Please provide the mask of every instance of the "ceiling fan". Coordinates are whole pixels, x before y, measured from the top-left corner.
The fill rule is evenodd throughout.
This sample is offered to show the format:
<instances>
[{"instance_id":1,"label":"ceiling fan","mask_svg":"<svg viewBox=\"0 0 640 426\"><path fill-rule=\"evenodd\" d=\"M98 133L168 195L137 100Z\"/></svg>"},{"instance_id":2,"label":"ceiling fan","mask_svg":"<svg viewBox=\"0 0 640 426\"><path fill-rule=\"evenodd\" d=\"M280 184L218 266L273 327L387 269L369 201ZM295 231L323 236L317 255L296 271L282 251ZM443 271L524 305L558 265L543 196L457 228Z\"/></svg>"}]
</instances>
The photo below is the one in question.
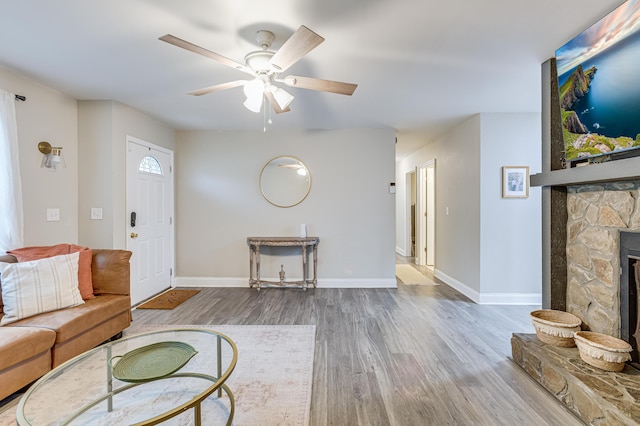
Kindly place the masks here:
<instances>
[{"instance_id":1,"label":"ceiling fan","mask_svg":"<svg viewBox=\"0 0 640 426\"><path fill-rule=\"evenodd\" d=\"M278 76L324 41L322 37L304 26L300 26L292 36L286 40L279 50L275 51L269 50L275 37L273 32L266 30L257 30L256 39L262 50L249 52L244 58L245 65L167 33L158 39L163 41L209 58L254 77L250 80L238 80L211 86L189 92L190 95L198 96L242 86L246 97L244 104L246 108L254 112L260 112L265 97L276 114L290 111L289 105L295 97L274 83L283 83L287 86L346 95L352 95L356 88L356 84L291 75L282 78Z\"/></svg>"}]
</instances>

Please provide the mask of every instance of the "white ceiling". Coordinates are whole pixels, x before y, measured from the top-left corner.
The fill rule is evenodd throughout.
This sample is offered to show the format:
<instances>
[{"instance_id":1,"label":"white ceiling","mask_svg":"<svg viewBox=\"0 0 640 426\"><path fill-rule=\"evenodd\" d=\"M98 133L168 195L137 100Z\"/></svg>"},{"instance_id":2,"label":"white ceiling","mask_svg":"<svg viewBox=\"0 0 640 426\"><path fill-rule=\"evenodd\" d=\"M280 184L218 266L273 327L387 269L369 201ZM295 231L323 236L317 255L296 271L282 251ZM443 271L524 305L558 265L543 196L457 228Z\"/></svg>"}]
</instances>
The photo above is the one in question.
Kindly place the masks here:
<instances>
[{"instance_id":1,"label":"white ceiling","mask_svg":"<svg viewBox=\"0 0 640 426\"><path fill-rule=\"evenodd\" d=\"M285 73L357 83L358 88L352 97L298 89L286 89L296 96L290 112L273 117L272 128L320 129L390 127L400 131L422 130L427 137L436 137L468 116L481 112L532 112L540 110L540 64L571 38L623 2L617 0L285 0L262 1L254 0L0 0L0 64L78 99L113 99L156 117L179 129L262 129L263 115L250 112L241 105L244 99L241 87L194 98L185 92L242 78L247 75L198 55L157 40L167 32L240 62L250 50L257 50L254 35L259 28L276 32L276 48L302 23L327 40ZM414 147L398 147L399 156Z\"/></svg>"}]
</instances>

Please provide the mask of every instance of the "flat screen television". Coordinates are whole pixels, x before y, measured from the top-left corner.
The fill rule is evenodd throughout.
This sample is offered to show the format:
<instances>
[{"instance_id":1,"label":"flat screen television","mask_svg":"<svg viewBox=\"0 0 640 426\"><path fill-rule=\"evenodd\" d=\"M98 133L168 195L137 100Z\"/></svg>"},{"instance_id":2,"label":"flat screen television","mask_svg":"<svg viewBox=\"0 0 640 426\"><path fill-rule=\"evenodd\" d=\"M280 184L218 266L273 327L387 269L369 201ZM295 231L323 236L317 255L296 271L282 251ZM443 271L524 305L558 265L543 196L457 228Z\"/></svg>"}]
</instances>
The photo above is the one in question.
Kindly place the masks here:
<instances>
[{"instance_id":1,"label":"flat screen television","mask_svg":"<svg viewBox=\"0 0 640 426\"><path fill-rule=\"evenodd\" d=\"M556 60L562 119L565 154L566 161L573 166L586 162L623 158L640 154L640 0L629 0L556 51Z\"/></svg>"}]
</instances>

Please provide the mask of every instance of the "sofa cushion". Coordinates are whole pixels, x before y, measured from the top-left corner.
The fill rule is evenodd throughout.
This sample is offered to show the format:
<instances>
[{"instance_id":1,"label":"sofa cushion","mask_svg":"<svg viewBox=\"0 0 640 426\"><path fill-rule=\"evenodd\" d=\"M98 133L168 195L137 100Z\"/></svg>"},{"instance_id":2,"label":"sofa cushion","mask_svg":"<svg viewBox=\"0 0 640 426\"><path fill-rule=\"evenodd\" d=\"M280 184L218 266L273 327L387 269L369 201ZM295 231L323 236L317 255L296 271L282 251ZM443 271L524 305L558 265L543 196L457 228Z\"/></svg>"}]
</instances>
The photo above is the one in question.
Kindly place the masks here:
<instances>
[{"instance_id":1,"label":"sofa cushion","mask_svg":"<svg viewBox=\"0 0 640 426\"><path fill-rule=\"evenodd\" d=\"M40 327L49 329L56 332L56 344L64 342L92 329L99 324L131 309L129 296L103 295L87 301L83 304L62 310L45 313L10 324L9 327Z\"/></svg>"},{"instance_id":2,"label":"sofa cushion","mask_svg":"<svg viewBox=\"0 0 640 426\"><path fill-rule=\"evenodd\" d=\"M76 305L83 303L77 284L78 276L78 264L79 252L74 254L58 256L28 262L10 263L0 263L0 277L1 283L4 315L0 321L1 326L27 317Z\"/></svg>"},{"instance_id":3,"label":"sofa cushion","mask_svg":"<svg viewBox=\"0 0 640 426\"><path fill-rule=\"evenodd\" d=\"M132 255L132 251L121 250L99 249L93 249L92 277L95 295L104 294L130 295L130 259Z\"/></svg>"},{"instance_id":4,"label":"sofa cushion","mask_svg":"<svg viewBox=\"0 0 640 426\"><path fill-rule=\"evenodd\" d=\"M91 266L92 262L92 252L89 248L73 244L59 244L51 246L34 246L21 248L8 251L7 253L16 257L19 262L30 261L59 255L70 254L80 252L78 274L78 286L83 299L86 300L94 297Z\"/></svg>"},{"instance_id":5,"label":"sofa cushion","mask_svg":"<svg viewBox=\"0 0 640 426\"><path fill-rule=\"evenodd\" d=\"M0 371L47 351L54 345L56 337L55 332L49 329L29 327L14 328L10 327L0 327Z\"/></svg>"},{"instance_id":6,"label":"sofa cushion","mask_svg":"<svg viewBox=\"0 0 640 426\"><path fill-rule=\"evenodd\" d=\"M14 256L10 255L3 255L1 256L0 257L0 262L10 263L14 263L18 261L17 260ZM0 317L2 316L3 312L3 304L2 300L1 291L0 292Z\"/></svg>"}]
</instances>

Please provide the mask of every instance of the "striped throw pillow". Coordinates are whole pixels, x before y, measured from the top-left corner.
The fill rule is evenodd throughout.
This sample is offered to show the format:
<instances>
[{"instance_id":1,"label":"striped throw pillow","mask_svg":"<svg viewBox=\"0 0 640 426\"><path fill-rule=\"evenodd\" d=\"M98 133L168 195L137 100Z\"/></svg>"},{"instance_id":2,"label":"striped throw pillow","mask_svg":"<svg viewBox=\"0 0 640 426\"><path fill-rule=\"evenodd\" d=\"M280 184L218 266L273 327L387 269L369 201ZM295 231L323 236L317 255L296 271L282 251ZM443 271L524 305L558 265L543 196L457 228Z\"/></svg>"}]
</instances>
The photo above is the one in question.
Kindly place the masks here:
<instances>
[{"instance_id":1,"label":"striped throw pillow","mask_svg":"<svg viewBox=\"0 0 640 426\"><path fill-rule=\"evenodd\" d=\"M0 321L0 325L4 325L35 315L77 305L84 303L78 289L78 274L79 252L68 255L62 255L33 261L14 263L5 263L0 266L0 282L4 307L4 315Z\"/></svg>"}]
</instances>

